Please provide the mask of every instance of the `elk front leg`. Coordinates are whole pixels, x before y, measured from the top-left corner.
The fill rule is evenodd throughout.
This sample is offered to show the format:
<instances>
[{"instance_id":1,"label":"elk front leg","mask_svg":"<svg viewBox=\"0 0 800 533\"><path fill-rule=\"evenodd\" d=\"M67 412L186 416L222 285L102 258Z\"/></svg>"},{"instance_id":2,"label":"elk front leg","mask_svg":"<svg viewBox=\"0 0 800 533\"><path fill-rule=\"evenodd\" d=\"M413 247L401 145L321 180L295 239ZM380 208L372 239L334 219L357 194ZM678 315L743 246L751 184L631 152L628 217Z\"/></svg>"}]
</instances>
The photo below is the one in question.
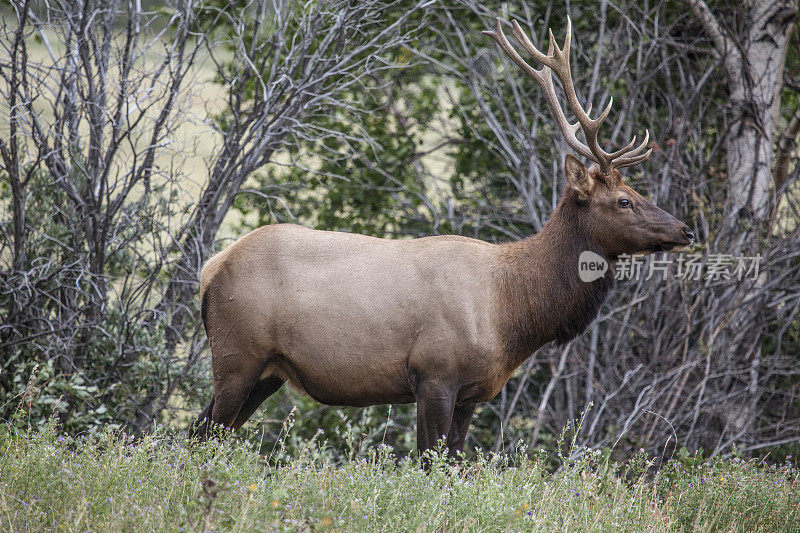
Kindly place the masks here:
<instances>
[{"instance_id":1,"label":"elk front leg","mask_svg":"<svg viewBox=\"0 0 800 533\"><path fill-rule=\"evenodd\" d=\"M463 404L455 407L453 414L451 426L447 438L447 445L450 457L456 459L458 458L458 453L462 451L468 430L475 408L475 404Z\"/></svg>"},{"instance_id":2,"label":"elk front leg","mask_svg":"<svg viewBox=\"0 0 800 533\"><path fill-rule=\"evenodd\" d=\"M436 446L438 439L447 438L450 430L455 404L455 393L450 388L438 383L429 381L424 381L418 385L416 396L417 406L417 434L418 452L422 458L425 451Z\"/></svg>"}]
</instances>

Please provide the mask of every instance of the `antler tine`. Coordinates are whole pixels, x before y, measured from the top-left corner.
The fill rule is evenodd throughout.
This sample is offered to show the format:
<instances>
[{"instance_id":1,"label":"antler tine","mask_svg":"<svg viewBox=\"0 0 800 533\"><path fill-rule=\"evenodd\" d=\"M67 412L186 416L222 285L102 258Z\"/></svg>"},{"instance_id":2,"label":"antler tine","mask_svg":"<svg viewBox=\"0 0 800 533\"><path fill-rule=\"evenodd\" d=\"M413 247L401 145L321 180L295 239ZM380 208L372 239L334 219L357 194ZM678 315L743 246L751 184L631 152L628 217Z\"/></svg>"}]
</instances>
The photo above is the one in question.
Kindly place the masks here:
<instances>
[{"instance_id":1,"label":"antler tine","mask_svg":"<svg viewBox=\"0 0 800 533\"><path fill-rule=\"evenodd\" d=\"M645 153L639 155L639 152L647 146L648 136L647 133L645 139L637 148L626 153L624 157L619 157L614 159L614 166L617 167L631 166L647 159L652 153L652 148L648 149Z\"/></svg>"},{"instance_id":2,"label":"antler tine","mask_svg":"<svg viewBox=\"0 0 800 533\"><path fill-rule=\"evenodd\" d=\"M634 157L625 157L613 160L613 164L614 168L620 168L635 165L640 163L648 158L652 153L652 149L648 149L645 153Z\"/></svg>"},{"instance_id":3,"label":"antler tine","mask_svg":"<svg viewBox=\"0 0 800 533\"><path fill-rule=\"evenodd\" d=\"M635 144L636 140L636 134L628 144L628 145L610 154L613 157L628 153L632 150ZM637 149L642 147L640 145Z\"/></svg>"},{"instance_id":4,"label":"antler tine","mask_svg":"<svg viewBox=\"0 0 800 533\"><path fill-rule=\"evenodd\" d=\"M588 147L577 139L576 133L580 126L579 122L572 125L567 119L558 101L551 75L552 71L548 63L554 52L553 48L558 48L551 39L547 57L532 45L516 22L513 22L515 34L527 52L544 65L540 70L534 69L519 55L510 43L503 31L500 19L496 18L495 29L481 32L493 38L513 61L529 75L534 78L537 83L542 89L549 106L555 117L566 141L574 150L583 156L595 162L600 163Z\"/></svg>"},{"instance_id":5,"label":"antler tine","mask_svg":"<svg viewBox=\"0 0 800 533\"><path fill-rule=\"evenodd\" d=\"M612 100L597 119L592 119L587 111L583 108L578 100L572 79L569 58L572 28L571 19L567 16L567 26L564 44L561 48L556 44L552 30L548 30L549 40L549 48L547 56L543 54L534 46L516 21L512 21L515 36L522 45L524 49L538 61L555 72L562 83L569 107L575 116L583 131L587 142L586 149L592 153L591 159L599 164L603 173L611 170L610 160L607 153L600 148L596 138L600 126L610 111Z\"/></svg>"},{"instance_id":6,"label":"antler tine","mask_svg":"<svg viewBox=\"0 0 800 533\"><path fill-rule=\"evenodd\" d=\"M536 79L541 83L544 81L541 77L541 73L528 64L516 51L510 43L504 33L499 18L496 18L496 25L494 30L484 30L482 33L493 38L513 61L528 74Z\"/></svg>"},{"instance_id":7,"label":"antler tine","mask_svg":"<svg viewBox=\"0 0 800 533\"><path fill-rule=\"evenodd\" d=\"M611 159L617 159L624 155L627 158L635 156L641 152L647 146L649 139L649 131L645 129L645 137L643 141L635 148L633 148L634 144L635 146L636 138L635 134L631 142L627 146L620 149L610 154Z\"/></svg>"},{"instance_id":8,"label":"antler tine","mask_svg":"<svg viewBox=\"0 0 800 533\"><path fill-rule=\"evenodd\" d=\"M571 18L567 17L566 34L563 47L557 45L552 30L548 30L549 39L548 52L546 56L534 46L517 21L512 21L514 35L526 51L544 66L538 71L526 63L511 45L503 32L499 18L496 19L496 27L494 31L484 31L483 33L492 36L513 60L538 82L544 91L547 101L557 119L568 144L580 154L599 164L601 173L608 173L615 168L634 165L649 157L651 150L639 155L647 146L650 132L646 132L644 141L634 149L636 137L622 149L609 153L601 148L598 141L599 128L608 116L613 103L613 97L599 116L593 120L590 116L592 105L587 112L579 102L572 78L569 58L572 32ZM555 72L564 89L568 105L578 122L572 125L567 119L558 101L553 84L551 72ZM586 144L579 141L575 135L580 126L586 139Z\"/></svg>"}]
</instances>

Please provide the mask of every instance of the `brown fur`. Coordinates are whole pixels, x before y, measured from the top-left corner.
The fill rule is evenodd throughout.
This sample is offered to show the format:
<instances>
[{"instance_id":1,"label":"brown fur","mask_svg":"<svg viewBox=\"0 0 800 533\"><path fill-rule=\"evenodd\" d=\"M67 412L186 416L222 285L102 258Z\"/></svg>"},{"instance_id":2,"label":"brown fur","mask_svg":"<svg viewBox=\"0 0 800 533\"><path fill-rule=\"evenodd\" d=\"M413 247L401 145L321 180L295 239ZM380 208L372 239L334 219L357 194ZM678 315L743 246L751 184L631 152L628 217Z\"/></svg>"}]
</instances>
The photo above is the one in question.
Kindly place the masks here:
<instances>
[{"instance_id":1,"label":"brown fur","mask_svg":"<svg viewBox=\"0 0 800 533\"><path fill-rule=\"evenodd\" d=\"M563 343L573 338L585 329L596 316L607 295L614 285L614 276L610 267L605 276L591 283L582 282L578 276L578 256L586 249L604 257L602 248L588 236L581 223L581 207L578 203L578 196L573 189L568 189L562 201L550 220L540 233L521 241L502 245L502 267L497 274L497 279L506 353L511 372L539 347L552 340Z\"/></svg>"},{"instance_id":2,"label":"brown fur","mask_svg":"<svg viewBox=\"0 0 800 533\"><path fill-rule=\"evenodd\" d=\"M602 279L586 284L578 278L578 255L589 249L611 261L619 255L687 244L686 227L623 184L618 174L607 176L589 172L572 156L566 157L568 187L552 217L540 233L518 242L496 245L459 236L440 236L409 240L386 240L352 234L312 230L292 225L267 226L250 233L207 262L202 274L203 313L212 353L214 400L193 426L192 434L205 437L210 421L237 430L263 401L286 381L324 404L364 406L385 403L418 402L418 446L421 452L445 436L452 453L461 448L475 403L493 399L523 360L548 341L565 342L581 332L594 319L613 284L611 268ZM618 207L619 196L631 198L631 210Z\"/></svg>"}]
</instances>

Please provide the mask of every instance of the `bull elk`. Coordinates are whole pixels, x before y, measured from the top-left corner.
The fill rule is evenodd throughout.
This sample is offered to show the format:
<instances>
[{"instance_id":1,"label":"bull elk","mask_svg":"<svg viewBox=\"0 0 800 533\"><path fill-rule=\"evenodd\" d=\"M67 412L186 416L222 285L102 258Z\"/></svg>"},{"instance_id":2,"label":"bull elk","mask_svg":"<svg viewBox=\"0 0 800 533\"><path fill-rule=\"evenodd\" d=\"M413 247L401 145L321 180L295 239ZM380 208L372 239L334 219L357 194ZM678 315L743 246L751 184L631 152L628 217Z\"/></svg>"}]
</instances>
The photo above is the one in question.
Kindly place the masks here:
<instances>
[{"instance_id":1,"label":"bull elk","mask_svg":"<svg viewBox=\"0 0 800 533\"><path fill-rule=\"evenodd\" d=\"M526 52L544 66L534 70L509 43L498 20L494 31L485 31L541 88L566 140L577 153L597 164L588 169L571 154L565 156L566 188L554 213L540 232L521 241L495 244L460 236L434 236L410 240L387 240L354 234L313 230L290 224L267 225L244 236L206 262L201 279L202 316L211 347L214 384L214 397L192 426L191 435L205 439L212 423L236 430L244 424L262 402L286 382L323 404L355 406L417 402L417 443L420 454L444 437L451 455L462 449L475 404L493 399L525 359L549 341L564 343L589 326L614 284L613 268L592 282L580 281L578 263L581 252L591 251L611 264L621 255L666 250L690 244L695 237L688 227L624 184L618 169L640 163L650 155L646 139L635 148L635 139L622 149L608 153L598 144L598 129L608 114L612 103L595 119L578 102L570 71L571 23L568 18L565 44L559 49L551 31L547 55L536 49L515 21L512 31ZM558 102L551 74L558 76L577 122L570 124ZM587 142L583 143L575 136L580 128Z\"/></svg>"}]
</instances>

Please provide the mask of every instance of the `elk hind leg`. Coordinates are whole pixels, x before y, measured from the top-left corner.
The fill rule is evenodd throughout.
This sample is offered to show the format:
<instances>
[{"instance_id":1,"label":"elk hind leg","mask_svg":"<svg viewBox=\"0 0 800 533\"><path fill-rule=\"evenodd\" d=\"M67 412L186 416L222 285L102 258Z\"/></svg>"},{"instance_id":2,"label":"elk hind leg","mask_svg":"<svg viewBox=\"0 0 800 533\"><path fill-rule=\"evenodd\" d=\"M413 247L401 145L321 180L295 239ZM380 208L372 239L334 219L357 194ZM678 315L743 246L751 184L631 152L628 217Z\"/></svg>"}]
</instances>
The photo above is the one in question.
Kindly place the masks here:
<instances>
[{"instance_id":1,"label":"elk hind leg","mask_svg":"<svg viewBox=\"0 0 800 533\"><path fill-rule=\"evenodd\" d=\"M258 380L259 374L251 370L251 372L241 372L236 375L227 375L223 378L215 379L214 397L207 407L203 410L191 427L189 437L202 440L208 439L210 428L215 424L236 431L248 420L264 400L279 390L285 381L281 378L271 376Z\"/></svg>"},{"instance_id":2,"label":"elk hind leg","mask_svg":"<svg viewBox=\"0 0 800 533\"><path fill-rule=\"evenodd\" d=\"M251 392L260 382L259 377L264 367L239 368L234 371L229 370L222 374L215 372L214 399L211 411L211 423L232 430L238 429L235 425L240 413L250 397Z\"/></svg>"},{"instance_id":3,"label":"elk hind leg","mask_svg":"<svg viewBox=\"0 0 800 533\"><path fill-rule=\"evenodd\" d=\"M475 409L475 404L465 404L456 406L454 410L452 421L447 438L447 445L449 454L452 459L459 459L459 454L463 449L466 437L473 413Z\"/></svg>"},{"instance_id":4,"label":"elk hind leg","mask_svg":"<svg viewBox=\"0 0 800 533\"><path fill-rule=\"evenodd\" d=\"M259 381L252 389L247 399L241 408L232 427L234 431L239 429L253 414L262 403L270 396L279 390L285 382L284 379L274 376L269 376Z\"/></svg>"}]
</instances>

